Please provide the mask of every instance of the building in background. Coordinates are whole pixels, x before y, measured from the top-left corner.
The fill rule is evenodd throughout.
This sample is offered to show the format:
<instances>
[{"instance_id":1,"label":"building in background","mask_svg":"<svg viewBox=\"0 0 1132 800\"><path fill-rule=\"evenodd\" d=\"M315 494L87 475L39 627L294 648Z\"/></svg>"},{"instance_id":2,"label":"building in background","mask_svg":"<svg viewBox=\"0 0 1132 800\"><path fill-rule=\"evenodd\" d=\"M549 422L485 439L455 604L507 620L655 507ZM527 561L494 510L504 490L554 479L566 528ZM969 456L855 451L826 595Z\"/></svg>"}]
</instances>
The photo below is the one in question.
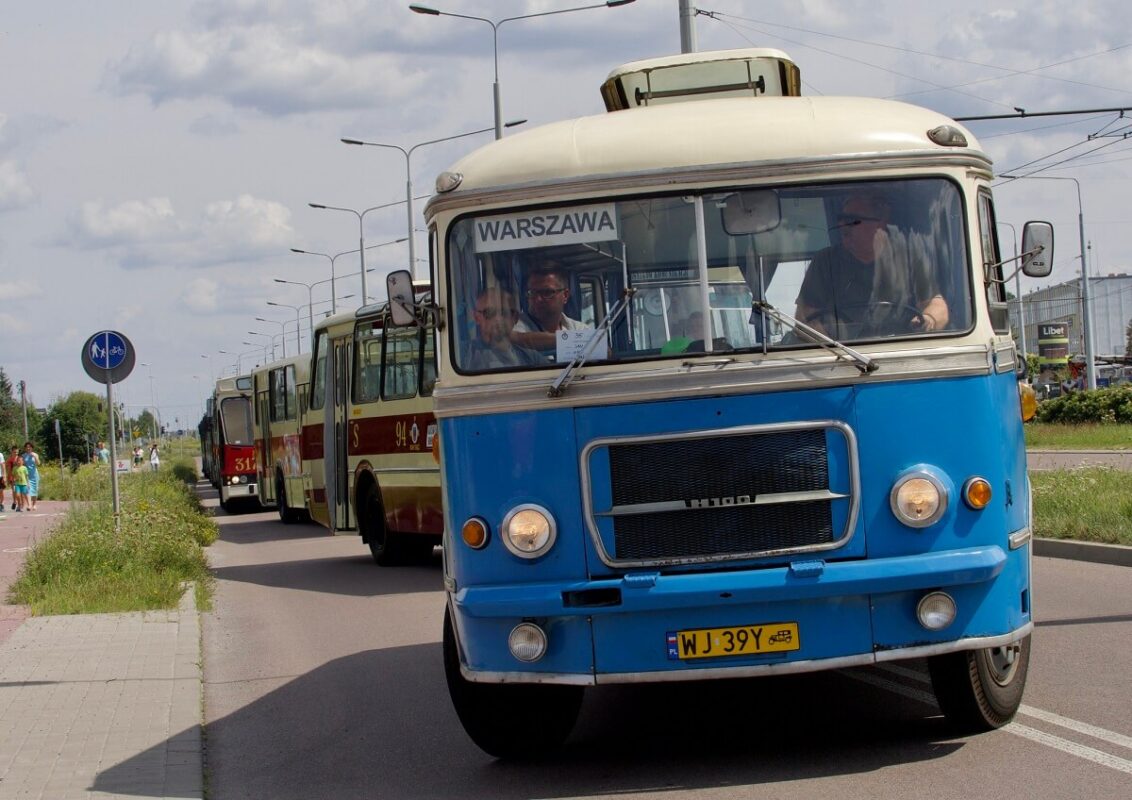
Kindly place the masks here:
<instances>
[{"instance_id":1,"label":"building in background","mask_svg":"<svg viewBox=\"0 0 1132 800\"><path fill-rule=\"evenodd\" d=\"M1082 334L1080 290L1079 278L1030 292L1021 299L1026 326L1025 339L1027 352L1041 355L1039 342L1043 340L1042 326L1065 325L1069 355L1080 354L1085 351ZM1127 326L1132 317L1132 276L1121 273L1090 278L1090 289L1094 351L1099 360L1108 355L1125 355ZM1019 340L1019 304L1013 301L1010 305L1011 326Z\"/></svg>"}]
</instances>

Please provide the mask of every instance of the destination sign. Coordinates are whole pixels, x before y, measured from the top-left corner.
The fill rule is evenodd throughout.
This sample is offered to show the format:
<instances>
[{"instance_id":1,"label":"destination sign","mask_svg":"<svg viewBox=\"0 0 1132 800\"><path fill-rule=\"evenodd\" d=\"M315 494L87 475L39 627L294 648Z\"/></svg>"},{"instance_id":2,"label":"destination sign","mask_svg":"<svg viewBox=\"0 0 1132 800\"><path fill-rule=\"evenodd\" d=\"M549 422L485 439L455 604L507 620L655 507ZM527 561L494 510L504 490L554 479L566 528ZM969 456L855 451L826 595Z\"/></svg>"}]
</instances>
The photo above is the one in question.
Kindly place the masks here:
<instances>
[{"instance_id":1,"label":"destination sign","mask_svg":"<svg viewBox=\"0 0 1132 800\"><path fill-rule=\"evenodd\" d=\"M475 246L477 252L483 253L561 245L618 240L617 212L615 203L608 203L490 216L475 220Z\"/></svg>"}]
</instances>

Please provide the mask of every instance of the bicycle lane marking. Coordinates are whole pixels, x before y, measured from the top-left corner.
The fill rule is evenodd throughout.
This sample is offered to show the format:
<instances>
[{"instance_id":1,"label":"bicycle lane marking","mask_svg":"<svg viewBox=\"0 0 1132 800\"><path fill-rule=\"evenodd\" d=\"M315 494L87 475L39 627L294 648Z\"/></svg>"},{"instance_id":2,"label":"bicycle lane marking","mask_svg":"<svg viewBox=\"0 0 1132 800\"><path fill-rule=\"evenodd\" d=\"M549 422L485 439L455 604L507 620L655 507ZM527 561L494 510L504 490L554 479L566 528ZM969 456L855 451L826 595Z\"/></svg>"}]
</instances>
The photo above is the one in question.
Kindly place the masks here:
<instances>
[{"instance_id":1,"label":"bicycle lane marking","mask_svg":"<svg viewBox=\"0 0 1132 800\"><path fill-rule=\"evenodd\" d=\"M1132 774L1132 761L1016 722L1011 722L1000 730L1082 759L1128 774ZM1018 713L1092 737L1113 745L1132 749L1132 738L1118 733L1029 706L1021 706ZM934 707L938 707L933 693L904 685L869 674L843 671L840 673L853 679ZM930 680L927 676L914 670L892 665L882 665L880 669L924 683Z\"/></svg>"}]
</instances>

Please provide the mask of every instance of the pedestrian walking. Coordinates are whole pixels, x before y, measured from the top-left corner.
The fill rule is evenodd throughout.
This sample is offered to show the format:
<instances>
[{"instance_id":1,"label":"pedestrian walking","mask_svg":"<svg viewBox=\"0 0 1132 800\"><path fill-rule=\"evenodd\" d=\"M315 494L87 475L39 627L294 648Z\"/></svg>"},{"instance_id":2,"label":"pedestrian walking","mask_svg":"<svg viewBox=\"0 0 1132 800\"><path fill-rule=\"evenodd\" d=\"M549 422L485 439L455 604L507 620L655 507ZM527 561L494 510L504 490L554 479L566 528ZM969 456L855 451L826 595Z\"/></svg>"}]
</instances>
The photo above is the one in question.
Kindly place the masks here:
<instances>
[{"instance_id":1,"label":"pedestrian walking","mask_svg":"<svg viewBox=\"0 0 1132 800\"><path fill-rule=\"evenodd\" d=\"M14 510L18 512L22 512L28 508L28 498L29 484L28 469L22 460L19 460L13 470L13 482L14 496L16 501Z\"/></svg>"},{"instance_id":2,"label":"pedestrian walking","mask_svg":"<svg viewBox=\"0 0 1132 800\"><path fill-rule=\"evenodd\" d=\"M15 492L14 471L18 464L22 464L22 460L17 446L14 443L10 448L9 456L4 463L4 470L7 476L7 481L13 488L11 510L17 510L18 503L18 499Z\"/></svg>"},{"instance_id":3,"label":"pedestrian walking","mask_svg":"<svg viewBox=\"0 0 1132 800\"><path fill-rule=\"evenodd\" d=\"M160 459L158 450L158 446L155 442L151 447L149 457L149 461L152 471L157 472L160 465Z\"/></svg>"},{"instance_id":4,"label":"pedestrian walking","mask_svg":"<svg viewBox=\"0 0 1132 800\"><path fill-rule=\"evenodd\" d=\"M32 443L29 441L24 444L24 452L22 456L23 464L27 468L28 476L28 510L36 510L38 494L40 475L39 469L40 461L40 457L35 451Z\"/></svg>"}]
</instances>

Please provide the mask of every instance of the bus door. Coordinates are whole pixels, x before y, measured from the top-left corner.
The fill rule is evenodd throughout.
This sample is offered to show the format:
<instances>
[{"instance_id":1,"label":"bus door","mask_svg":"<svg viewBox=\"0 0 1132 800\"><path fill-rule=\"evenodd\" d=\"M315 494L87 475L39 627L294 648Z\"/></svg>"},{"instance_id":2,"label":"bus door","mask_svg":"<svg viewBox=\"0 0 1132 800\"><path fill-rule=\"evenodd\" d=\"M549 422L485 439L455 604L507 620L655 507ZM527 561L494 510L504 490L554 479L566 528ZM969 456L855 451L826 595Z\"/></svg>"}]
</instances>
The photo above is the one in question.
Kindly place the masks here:
<instances>
[{"instance_id":1,"label":"bus door","mask_svg":"<svg viewBox=\"0 0 1132 800\"><path fill-rule=\"evenodd\" d=\"M257 457L258 488L261 500L265 504L270 504L276 501L271 448L271 436L270 373L257 377L255 387L255 405L256 425L254 429L259 435L255 442L258 448ZM268 377L267 386L259 386L260 377Z\"/></svg>"},{"instance_id":2,"label":"bus door","mask_svg":"<svg viewBox=\"0 0 1132 800\"><path fill-rule=\"evenodd\" d=\"M324 464L328 510L331 531L352 530L354 525L349 512L349 480L347 442L348 426L347 403L349 397L350 337L342 337L331 342L331 353L327 365L327 382L326 393L329 401L324 426L325 457Z\"/></svg>"}]
</instances>

